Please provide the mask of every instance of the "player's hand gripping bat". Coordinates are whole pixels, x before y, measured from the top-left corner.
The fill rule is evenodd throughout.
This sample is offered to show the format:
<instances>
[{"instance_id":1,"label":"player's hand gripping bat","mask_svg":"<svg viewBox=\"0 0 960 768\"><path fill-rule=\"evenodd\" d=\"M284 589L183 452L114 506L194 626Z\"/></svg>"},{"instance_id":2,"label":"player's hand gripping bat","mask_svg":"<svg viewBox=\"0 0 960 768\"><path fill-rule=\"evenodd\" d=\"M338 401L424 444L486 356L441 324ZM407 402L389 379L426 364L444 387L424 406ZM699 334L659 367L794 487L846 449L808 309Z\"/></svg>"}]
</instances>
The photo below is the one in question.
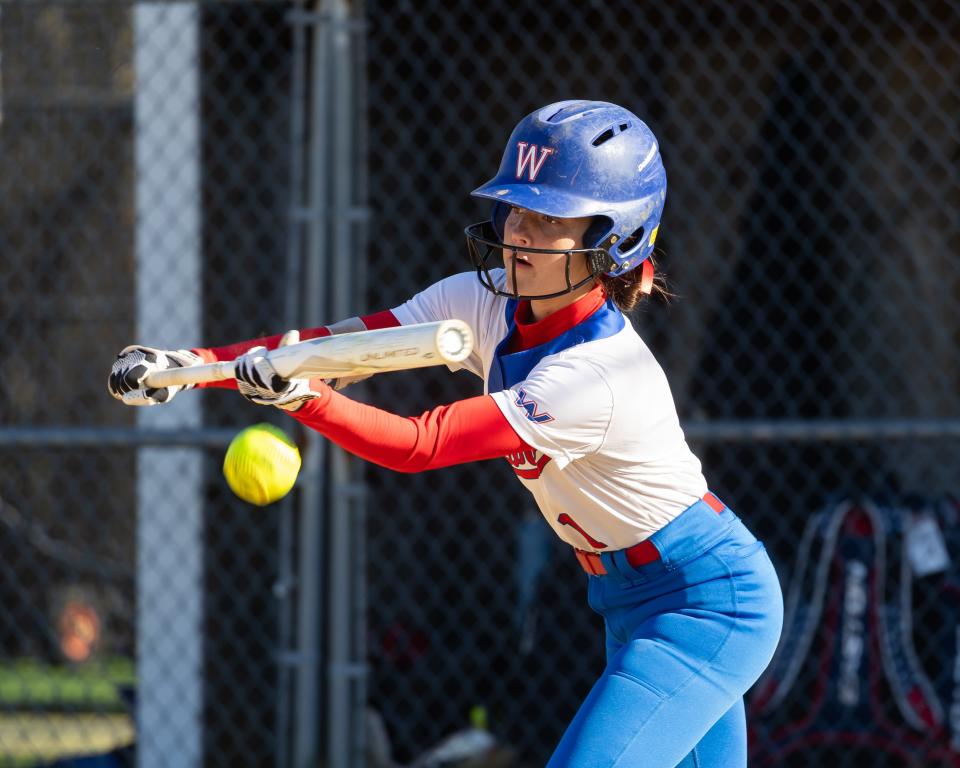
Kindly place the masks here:
<instances>
[{"instance_id":1,"label":"player's hand gripping bat","mask_svg":"<svg viewBox=\"0 0 960 768\"><path fill-rule=\"evenodd\" d=\"M473 335L468 325L460 320L441 321L323 337L284 346L268 352L264 355L278 374L284 379L368 375L381 372L401 370L460 362L471 354L473 347ZM218 381L236 376L234 360L216 363L168 369L150 373L145 379L145 385L154 388Z\"/></svg>"}]
</instances>

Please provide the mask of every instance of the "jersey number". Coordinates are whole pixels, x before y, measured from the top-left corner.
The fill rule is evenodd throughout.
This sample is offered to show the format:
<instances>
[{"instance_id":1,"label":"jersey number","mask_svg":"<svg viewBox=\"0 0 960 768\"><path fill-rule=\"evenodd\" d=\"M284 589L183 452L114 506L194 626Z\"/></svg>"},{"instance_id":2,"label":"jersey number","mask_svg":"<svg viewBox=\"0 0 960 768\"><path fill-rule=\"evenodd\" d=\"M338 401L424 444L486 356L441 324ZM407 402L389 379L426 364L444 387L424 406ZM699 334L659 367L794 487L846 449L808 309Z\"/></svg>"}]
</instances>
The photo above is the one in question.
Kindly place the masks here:
<instances>
[{"instance_id":1,"label":"jersey number","mask_svg":"<svg viewBox=\"0 0 960 768\"><path fill-rule=\"evenodd\" d=\"M568 525L575 529L580 535L584 537L594 549L604 549L608 545L595 539L585 532L583 528L566 513L561 513L557 518L559 523L563 525Z\"/></svg>"}]
</instances>

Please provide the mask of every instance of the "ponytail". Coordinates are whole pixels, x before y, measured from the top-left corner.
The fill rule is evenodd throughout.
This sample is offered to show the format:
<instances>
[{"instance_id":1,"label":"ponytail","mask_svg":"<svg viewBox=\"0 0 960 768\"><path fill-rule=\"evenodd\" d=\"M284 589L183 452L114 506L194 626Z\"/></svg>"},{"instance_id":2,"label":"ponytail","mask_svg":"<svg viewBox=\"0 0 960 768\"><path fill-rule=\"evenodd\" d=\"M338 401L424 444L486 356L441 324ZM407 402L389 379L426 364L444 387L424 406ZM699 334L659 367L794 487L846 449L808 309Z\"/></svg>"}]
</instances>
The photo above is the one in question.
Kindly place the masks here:
<instances>
[{"instance_id":1,"label":"ponytail","mask_svg":"<svg viewBox=\"0 0 960 768\"><path fill-rule=\"evenodd\" d=\"M674 296L667 289L664 276L657 271L654 259L652 255L640 265L622 275L615 277L600 274L599 279L606 293L623 312L630 312L638 305L645 295L657 295L668 300Z\"/></svg>"}]
</instances>

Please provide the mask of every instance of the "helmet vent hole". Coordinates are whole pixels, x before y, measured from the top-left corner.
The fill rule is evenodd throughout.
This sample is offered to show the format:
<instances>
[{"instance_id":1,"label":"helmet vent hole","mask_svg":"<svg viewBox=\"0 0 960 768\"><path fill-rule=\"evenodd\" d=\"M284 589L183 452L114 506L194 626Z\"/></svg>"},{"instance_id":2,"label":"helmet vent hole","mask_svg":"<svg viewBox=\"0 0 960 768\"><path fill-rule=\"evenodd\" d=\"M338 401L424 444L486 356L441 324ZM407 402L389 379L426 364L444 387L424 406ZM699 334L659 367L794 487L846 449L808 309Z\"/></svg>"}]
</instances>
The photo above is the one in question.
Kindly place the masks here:
<instances>
[{"instance_id":1,"label":"helmet vent hole","mask_svg":"<svg viewBox=\"0 0 960 768\"><path fill-rule=\"evenodd\" d=\"M569 101L567 102L559 102L557 110L551 113L549 117L545 118L545 122L554 123L562 123L571 120L575 120L583 118L595 112L596 108L583 108L590 102L576 101Z\"/></svg>"},{"instance_id":2,"label":"helmet vent hole","mask_svg":"<svg viewBox=\"0 0 960 768\"><path fill-rule=\"evenodd\" d=\"M561 108L549 116L546 120L546 122L553 122L555 118L559 115L564 111L564 108Z\"/></svg>"},{"instance_id":3,"label":"helmet vent hole","mask_svg":"<svg viewBox=\"0 0 960 768\"><path fill-rule=\"evenodd\" d=\"M610 128L612 129L608 129L602 133L591 142L593 146L597 147L601 145L614 137L615 133L614 129Z\"/></svg>"},{"instance_id":4,"label":"helmet vent hole","mask_svg":"<svg viewBox=\"0 0 960 768\"><path fill-rule=\"evenodd\" d=\"M645 230L643 226L641 226L628 236L622 240L618 249L620 253L626 254L633 250L643 238Z\"/></svg>"},{"instance_id":5,"label":"helmet vent hole","mask_svg":"<svg viewBox=\"0 0 960 768\"><path fill-rule=\"evenodd\" d=\"M625 131L630 127L630 123L623 123L611 127L604 131L591 141L592 146L598 147L613 138L617 135Z\"/></svg>"}]
</instances>

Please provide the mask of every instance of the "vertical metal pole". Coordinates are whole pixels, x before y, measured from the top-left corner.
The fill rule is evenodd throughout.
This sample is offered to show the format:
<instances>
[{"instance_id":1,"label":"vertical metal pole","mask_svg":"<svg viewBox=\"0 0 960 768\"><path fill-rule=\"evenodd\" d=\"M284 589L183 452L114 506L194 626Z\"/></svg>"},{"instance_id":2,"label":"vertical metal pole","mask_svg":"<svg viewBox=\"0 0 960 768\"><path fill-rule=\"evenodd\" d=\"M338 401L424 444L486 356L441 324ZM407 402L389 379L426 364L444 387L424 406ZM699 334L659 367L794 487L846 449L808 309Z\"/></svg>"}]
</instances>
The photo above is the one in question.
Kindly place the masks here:
<instances>
[{"instance_id":1,"label":"vertical metal pole","mask_svg":"<svg viewBox=\"0 0 960 768\"><path fill-rule=\"evenodd\" d=\"M330 564L327 697L327 764L362 768L364 752L365 669L364 637L365 612L363 606L365 571L362 530L363 486L355 480L359 470L354 459L340 449L332 449L329 464L330 496L328 506L330 518L330 545L327 558ZM331 255L329 279L332 288L331 309L337 318L359 313L355 277L358 263L363 257L356 246L357 215L361 210L355 205L357 117L351 17L346 0L325 0L325 17L329 19L329 48L330 98L329 111L331 164L329 168L331 193L329 216Z\"/></svg>"},{"instance_id":2,"label":"vertical metal pole","mask_svg":"<svg viewBox=\"0 0 960 768\"><path fill-rule=\"evenodd\" d=\"M304 162L306 158L306 32L303 24L288 17L291 24L292 47L290 109L290 146L288 239L285 293L285 324L288 329L300 326L303 302L302 287L302 220L298 213L303 209L304 186ZM294 496L282 500L279 511L280 517L278 536L279 561L278 579L273 591L279 602L277 653L278 686L277 699L276 760L277 768L290 768L294 732L291 727L292 698L299 685L294 686L292 672L302 660L292 647L294 611L293 601L296 583L293 549L296 508Z\"/></svg>"},{"instance_id":3,"label":"vertical metal pole","mask_svg":"<svg viewBox=\"0 0 960 768\"><path fill-rule=\"evenodd\" d=\"M329 619L327 630L327 719L327 764L355 767L350 758L349 743L352 717L348 673L350 660L349 645L351 630L348 612L352 588L349 525L349 503L342 492L344 481L349 482L347 460L342 451L332 448L330 459L330 485L337 490L331 493L328 506L330 539L327 555L330 568ZM345 215L350 206L348 182L344 177L344 162L349 163L350 157L343 143L339 116L350 113L349 104L344 104L345 87L343 82L350 74L341 67L341 30L337 25L342 22L345 13L339 0L324 0L323 9L328 22L330 89L328 111L331 128L331 197L328 214L330 224L332 261L329 276L333 289L331 302L341 306L350 294L349 285L344 284L347 272L341 262L354 256L346 247L349 236L343 229L350 224Z\"/></svg>"},{"instance_id":4,"label":"vertical metal pole","mask_svg":"<svg viewBox=\"0 0 960 768\"><path fill-rule=\"evenodd\" d=\"M298 668L294 726L294 767L302 768L316 765L319 757L319 736L324 718L320 698L321 604L324 595L323 522L325 490L324 468L326 453L325 443L318 433L307 429L304 444L304 462L301 474L298 598L298 626L297 645L300 661ZM315 24L313 28L310 100L310 130L306 205L300 210L312 212L306 219L306 249L303 273L304 306L303 321L306 326L318 326L331 321L327 299L328 249L325 214L327 207L327 131L324 107L328 102L326 60L327 41L325 24ZM298 23L307 23L302 17Z\"/></svg>"},{"instance_id":5,"label":"vertical metal pole","mask_svg":"<svg viewBox=\"0 0 960 768\"><path fill-rule=\"evenodd\" d=\"M290 646L292 637L293 607L291 603L295 585L292 554L294 518L294 502L288 497L280 505L278 512L280 516L277 543L279 554L277 580L273 588L274 596L278 603L277 649L276 653L277 679L275 746L275 765L279 768L290 768L290 717L292 688L291 679L292 654Z\"/></svg>"},{"instance_id":6,"label":"vertical metal pole","mask_svg":"<svg viewBox=\"0 0 960 768\"><path fill-rule=\"evenodd\" d=\"M137 338L158 347L182 347L198 344L202 322L199 67L199 11L196 3L138 3L133 10L136 79L135 116ZM202 562L202 451L196 448L143 448L137 451L137 698L138 764L144 768L174 764L190 768L202 764ZM138 409L137 424L152 429L187 429L201 426L200 398L185 396L164 407Z\"/></svg>"},{"instance_id":7,"label":"vertical metal pole","mask_svg":"<svg viewBox=\"0 0 960 768\"><path fill-rule=\"evenodd\" d=\"M351 264L354 272L354 293L357 306L366 307L367 275L367 239L369 216L368 197L368 147L366 57L366 15L365 0L355 0L353 4L352 36L353 64L351 70L354 75L353 87L352 134L355 145L355 161L351 177L355 181L354 200L359 215L354 220ZM358 764L362 764L367 754L368 736L366 732L367 719L369 670L368 666L367 585L367 486L363 480L364 468L355 461L354 476L361 493L356 496L353 523L355 543L354 552L354 582L356 586L354 601L354 657L360 666L355 683L355 709L357 726L354 746Z\"/></svg>"},{"instance_id":8,"label":"vertical metal pole","mask_svg":"<svg viewBox=\"0 0 960 768\"><path fill-rule=\"evenodd\" d=\"M363 758L364 672L364 635L362 535L357 536L356 524L361 524L363 487L354 482L355 467L351 459L339 449L328 449L317 433L307 432L301 512L298 652L304 660L298 687L294 766L301 768L318 759L317 734L325 723L327 766L361 766ZM313 30L312 47L309 173L306 204L299 210L307 222L304 279L306 325L318 325L359 314L355 272L360 258L354 233L359 210L354 204L356 123L350 13L345 0L319 0L309 19ZM320 599L325 599L325 707L321 717L316 661L320 650ZM329 521L324 543L320 516L325 509Z\"/></svg>"}]
</instances>

